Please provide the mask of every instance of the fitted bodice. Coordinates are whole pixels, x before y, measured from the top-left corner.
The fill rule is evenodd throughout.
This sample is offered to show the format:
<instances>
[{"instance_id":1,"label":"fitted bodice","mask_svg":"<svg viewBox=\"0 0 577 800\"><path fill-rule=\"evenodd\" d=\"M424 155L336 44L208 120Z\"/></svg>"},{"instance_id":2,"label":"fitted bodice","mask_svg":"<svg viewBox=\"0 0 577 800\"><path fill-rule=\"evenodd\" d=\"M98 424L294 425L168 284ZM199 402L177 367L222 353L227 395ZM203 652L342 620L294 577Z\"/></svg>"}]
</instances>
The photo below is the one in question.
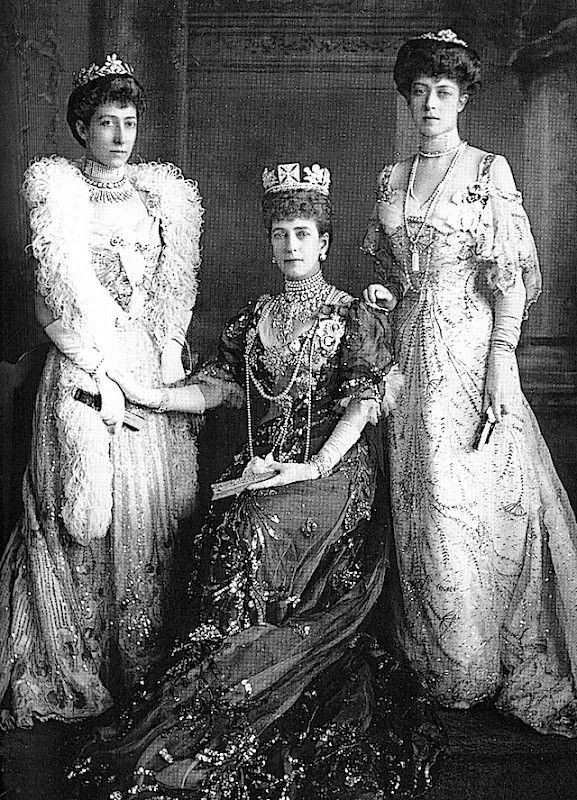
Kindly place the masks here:
<instances>
[{"instance_id":1,"label":"fitted bodice","mask_svg":"<svg viewBox=\"0 0 577 800\"><path fill-rule=\"evenodd\" d=\"M90 244L92 263L98 279L124 311L133 317L140 317L162 249L159 218L150 215L139 194L135 194L129 200L119 203L91 203L93 214L90 227Z\"/></svg>"},{"instance_id":2,"label":"fitted bodice","mask_svg":"<svg viewBox=\"0 0 577 800\"><path fill-rule=\"evenodd\" d=\"M448 304L456 300L464 301L466 294L476 293L485 298L489 297L487 284L478 273L481 260L477 252L477 239L488 198L488 191L479 191L479 183L441 197L421 231L427 206L421 206L411 195L407 198L404 189L391 189L388 197L379 203L378 218L381 227L390 244L391 252L408 292L434 290L438 302ZM411 246L404 223L404 207L406 201L409 234L414 238L418 232L419 272L413 271L411 260Z\"/></svg>"}]
</instances>

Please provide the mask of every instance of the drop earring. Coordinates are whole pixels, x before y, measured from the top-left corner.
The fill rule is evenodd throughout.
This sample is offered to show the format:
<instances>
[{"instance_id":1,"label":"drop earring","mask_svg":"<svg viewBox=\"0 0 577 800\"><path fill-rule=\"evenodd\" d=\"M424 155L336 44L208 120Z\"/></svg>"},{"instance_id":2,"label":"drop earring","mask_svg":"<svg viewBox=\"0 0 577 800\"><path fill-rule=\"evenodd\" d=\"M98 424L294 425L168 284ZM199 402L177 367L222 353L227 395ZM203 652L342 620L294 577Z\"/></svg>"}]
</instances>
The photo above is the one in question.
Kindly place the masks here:
<instances>
[{"instance_id":1,"label":"drop earring","mask_svg":"<svg viewBox=\"0 0 577 800\"><path fill-rule=\"evenodd\" d=\"M275 257L273 255L271 260L273 265L277 265L277 261Z\"/></svg>"},{"instance_id":2,"label":"drop earring","mask_svg":"<svg viewBox=\"0 0 577 800\"><path fill-rule=\"evenodd\" d=\"M325 261L327 256L324 253L320 255L320 261L323 262Z\"/></svg>"}]
</instances>

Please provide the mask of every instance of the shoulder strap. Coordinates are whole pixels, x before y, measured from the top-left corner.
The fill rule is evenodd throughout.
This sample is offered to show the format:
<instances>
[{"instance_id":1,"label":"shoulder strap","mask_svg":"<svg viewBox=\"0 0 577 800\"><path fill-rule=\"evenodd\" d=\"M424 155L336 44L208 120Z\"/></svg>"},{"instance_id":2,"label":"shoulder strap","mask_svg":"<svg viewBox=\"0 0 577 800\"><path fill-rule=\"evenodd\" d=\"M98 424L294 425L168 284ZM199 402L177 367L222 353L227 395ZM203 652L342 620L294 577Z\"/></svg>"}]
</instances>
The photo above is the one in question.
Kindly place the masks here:
<instances>
[{"instance_id":1,"label":"shoulder strap","mask_svg":"<svg viewBox=\"0 0 577 800\"><path fill-rule=\"evenodd\" d=\"M478 182L481 183L487 182L489 180L491 167L497 156L493 153L487 153L482 159L479 165L478 174Z\"/></svg>"},{"instance_id":2,"label":"shoulder strap","mask_svg":"<svg viewBox=\"0 0 577 800\"><path fill-rule=\"evenodd\" d=\"M384 167L379 176L376 192L376 198L378 202L382 200L390 195L390 181L395 165L396 164L389 164Z\"/></svg>"}]
</instances>

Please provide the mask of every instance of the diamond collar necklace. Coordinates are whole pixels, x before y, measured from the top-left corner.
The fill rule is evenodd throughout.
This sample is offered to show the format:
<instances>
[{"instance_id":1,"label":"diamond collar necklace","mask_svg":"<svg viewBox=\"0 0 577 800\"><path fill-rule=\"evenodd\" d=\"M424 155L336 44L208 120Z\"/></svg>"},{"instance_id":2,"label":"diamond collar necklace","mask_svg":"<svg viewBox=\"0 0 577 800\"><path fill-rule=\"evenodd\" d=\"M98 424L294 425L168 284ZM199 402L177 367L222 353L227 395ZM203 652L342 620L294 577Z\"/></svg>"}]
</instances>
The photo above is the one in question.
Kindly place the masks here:
<instances>
[{"instance_id":1,"label":"diamond collar necklace","mask_svg":"<svg viewBox=\"0 0 577 800\"><path fill-rule=\"evenodd\" d=\"M90 200L94 202L105 203L126 201L134 195L136 190L125 174L124 166L116 168L106 166L89 158L85 158L82 164L81 169L84 181L88 184Z\"/></svg>"},{"instance_id":2,"label":"diamond collar necklace","mask_svg":"<svg viewBox=\"0 0 577 800\"><path fill-rule=\"evenodd\" d=\"M303 324L313 317L318 309L326 299L332 288L324 278L323 274L320 270L312 276L301 280L285 280L285 287L283 292L273 298L269 310L271 326L282 346L286 345L293 337L298 324Z\"/></svg>"}]
</instances>

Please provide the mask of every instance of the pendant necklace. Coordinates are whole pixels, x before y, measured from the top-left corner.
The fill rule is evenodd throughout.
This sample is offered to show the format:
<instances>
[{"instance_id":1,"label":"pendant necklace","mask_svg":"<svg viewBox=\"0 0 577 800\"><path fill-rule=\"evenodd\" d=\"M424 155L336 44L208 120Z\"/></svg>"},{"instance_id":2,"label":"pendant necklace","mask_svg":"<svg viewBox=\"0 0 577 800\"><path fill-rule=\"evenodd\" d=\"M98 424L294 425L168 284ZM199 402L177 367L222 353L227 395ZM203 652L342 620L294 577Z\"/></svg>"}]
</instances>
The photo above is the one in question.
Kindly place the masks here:
<instances>
[{"instance_id":1,"label":"pendant necklace","mask_svg":"<svg viewBox=\"0 0 577 800\"><path fill-rule=\"evenodd\" d=\"M428 201L428 207L419 227L414 235L410 233L408 206L409 197L413 194L414 182L420 158L420 152L415 155L411 169L403 206L403 221L411 255L411 273L418 273L420 269L420 258L419 241L432 216L438 202L445 188L449 182L468 143L464 140L458 147L444 176L435 189Z\"/></svg>"}]
</instances>

